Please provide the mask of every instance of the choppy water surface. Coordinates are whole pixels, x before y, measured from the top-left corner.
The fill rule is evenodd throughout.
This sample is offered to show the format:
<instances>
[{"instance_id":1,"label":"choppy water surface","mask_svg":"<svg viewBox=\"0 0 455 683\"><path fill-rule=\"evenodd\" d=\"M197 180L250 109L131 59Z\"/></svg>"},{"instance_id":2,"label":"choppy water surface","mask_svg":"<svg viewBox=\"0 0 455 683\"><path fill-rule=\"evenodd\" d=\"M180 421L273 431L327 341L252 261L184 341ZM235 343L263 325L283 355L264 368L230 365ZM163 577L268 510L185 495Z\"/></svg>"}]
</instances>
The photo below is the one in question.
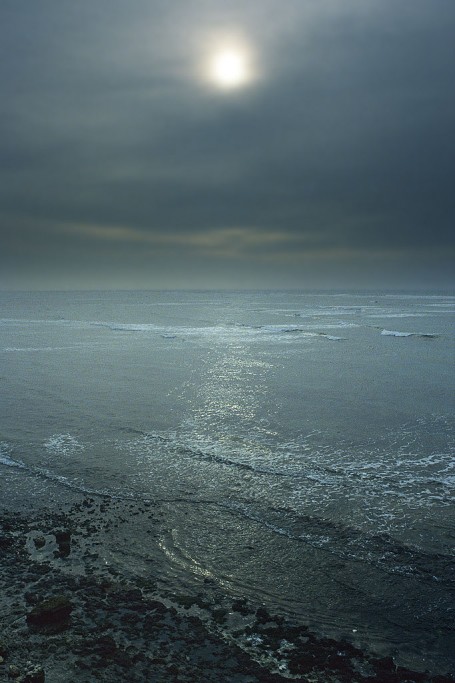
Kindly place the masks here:
<instances>
[{"instance_id":1,"label":"choppy water surface","mask_svg":"<svg viewBox=\"0 0 455 683\"><path fill-rule=\"evenodd\" d=\"M277 292L138 292L4 293L0 296L0 345L2 418L0 436L0 477L6 503L62 504L70 495L88 492L161 502L164 520L160 537L152 542L133 519L121 539L106 539L106 559L126 573L144 572L149 558L159 559L163 580L191 588L207 578L231 595L245 595L281 611L296 614L323 632L349 635L363 645L379 648L421 668L450 669L455 615L453 547L455 537L453 383L455 297L441 295Z\"/></svg>"}]
</instances>

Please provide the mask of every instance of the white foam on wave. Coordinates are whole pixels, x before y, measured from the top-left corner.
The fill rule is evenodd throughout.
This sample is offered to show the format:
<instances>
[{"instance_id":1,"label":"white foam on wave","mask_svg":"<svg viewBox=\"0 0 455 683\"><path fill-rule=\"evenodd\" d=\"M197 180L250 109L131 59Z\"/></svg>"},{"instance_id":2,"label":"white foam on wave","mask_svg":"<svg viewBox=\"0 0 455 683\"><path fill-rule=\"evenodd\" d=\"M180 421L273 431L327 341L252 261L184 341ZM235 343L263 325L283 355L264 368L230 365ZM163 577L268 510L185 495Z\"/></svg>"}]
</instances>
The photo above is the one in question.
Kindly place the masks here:
<instances>
[{"instance_id":1,"label":"white foam on wave","mask_svg":"<svg viewBox=\"0 0 455 683\"><path fill-rule=\"evenodd\" d=\"M358 328L362 325L349 321L344 321L340 320L335 322L327 322L305 323L303 329L309 331L313 330L330 329L351 329Z\"/></svg>"},{"instance_id":2,"label":"white foam on wave","mask_svg":"<svg viewBox=\"0 0 455 683\"><path fill-rule=\"evenodd\" d=\"M0 455L0 463L7 466L12 467L20 468L22 469L26 468L25 464L20 461L16 461L12 459L5 455Z\"/></svg>"},{"instance_id":3,"label":"white foam on wave","mask_svg":"<svg viewBox=\"0 0 455 683\"><path fill-rule=\"evenodd\" d=\"M260 329L270 333L285 333L294 332L306 334L309 336L314 336L313 333L308 333L303 326L289 325L264 325L259 328Z\"/></svg>"},{"instance_id":4,"label":"white foam on wave","mask_svg":"<svg viewBox=\"0 0 455 683\"><path fill-rule=\"evenodd\" d=\"M141 332L161 332L164 328L153 324L145 323L132 324L128 323L102 322L92 322L91 325L98 327L104 327L114 331Z\"/></svg>"},{"instance_id":5,"label":"white foam on wave","mask_svg":"<svg viewBox=\"0 0 455 683\"><path fill-rule=\"evenodd\" d=\"M1 350L4 352L26 352L24 353L33 352L50 352L63 350L67 350L77 348L73 346L65 346L63 347L6 347Z\"/></svg>"},{"instance_id":6,"label":"white foam on wave","mask_svg":"<svg viewBox=\"0 0 455 683\"><path fill-rule=\"evenodd\" d=\"M451 310L446 312L455 312L454 304L453 300L449 302L445 302L431 303L426 304L427 306L432 307L441 307L450 308Z\"/></svg>"},{"instance_id":7,"label":"white foam on wave","mask_svg":"<svg viewBox=\"0 0 455 683\"><path fill-rule=\"evenodd\" d=\"M302 435L291 441L280 443L264 434L248 432L242 434L207 429L196 420L194 424L188 422L176 431L150 432L133 441L118 443L118 449L128 451L146 462L145 471L153 471L153 478L164 468L175 473L184 490L199 466L203 474L196 480L205 482L207 495L232 478L237 496L241 480L251 494L252 477L260 477L253 483L257 498L269 498L272 484L275 503L282 502L298 510L311 510L316 497L322 511L330 517L338 500L346 504L347 515L353 510L364 510L357 514L356 523L362 527L386 531L401 525L407 514L412 517L416 509L427 510L430 516L433 507L441 508L450 506L454 480L454 466L451 440L440 449L424 453L418 424L398 430L396 437L385 435L384 444L372 443L358 444L354 451L349 444L340 444L338 448L319 438L318 433ZM429 424L423 427L424 435L431 429ZM241 479L234 474L242 471ZM268 483L262 486L261 479Z\"/></svg>"},{"instance_id":8,"label":"white foam on wave","mask_svg":"<svg viewBox=\"0 0 455 683\"><path fill-rule=\"evenodd\" d=\"M21 469L26 469L26 465L23 462L15 460L10 457L10 448L8 444L4 442L0 442L0 464L10 467L20 468Z\"/></svg>"},{"instance_id":9,"label":"white foam on wave","mask_svg":"<svg viewBox=\"0 0 455 683\"><path fill-rule=\"evenodd\" d=\"M14 325L59 325L70 326L76 324L80 324L84 321L75 321L61 318L51 319L25 319L5 318L0 319L0 324L5 325L11 324Z\"/></svg>"},{"instance_id":10,"label":"white foam on wave","mask_svg":"<svg viewBox=\"0 0 455 683\"><path fill-rule=\"evenodd\" d=\"M339 341L345 339L345 338L332 335L315 330L320 330L321 326L315 326L275 325L265 325L258 328L260 332L275 335L289 334L296 335L306 338L314 338L323 337L332 341ZM342 324L338 325L330 325L324 326L321 327L333 328L346 327Z\"/></svg>"},{"instance_id":11,"label":"white foam on wave","mask_svg":"<svg viewBox=\"0 0 455 683\"><path fill-rule=\"evenodd\" d=\"M63 455L67 456L76 454L85 450L85 446L78 441L75 437L67 433L65 434L58 434L52 435L44 444L45 449L46 447L47 452L56 455Z\"/></svg>"},{"instance_id":12,"label":"white foam on wave","mask_svg":"<svg viewBox=\"0 0 455 683\"><path fill-rule=\"evenodd\" d=\"M406 318L423 317L427 317L431 313L407 313L409 312L395 313L385 312L383 313L372 313L367 315L368 318Z\"/></svg>"},{"instance_id":13,"label":"white foam on wave","mask_svg":"<svg viewBox=\"0 0 455 683\"><path fill-rule=\"evenodd\" d=\"M365 307L337 306L329 306L331 307L310 308L299 311L293 314L299 317L311 317L326 316L331 317L335 316L356 315L360 315Z\"/></svg>"},{"instance_id":14,"label":"white foam on wave","mask_svg":"<svg viewBox=\"0 0 455 683\"><path fill-rule=\"evenodd\" d=\"M402 293L398 294L387 293L389 294L383 294L384 298L399 299L417 299L428 300L426 299L432 300L436 299L445 300L454 300L455 297L453 295L431 294L433 295L425 294L406 294Z\"/></svg>"},{"instance_id":15,"label":"white foam on wave","mask_svg":"<svg viewBox=\"0 0 455 683\"><path fill-rule=\"evenodd\" d=\"M213 342L218 343L228 343L232 341L256 342L268 339L285 343L286 337L315 338L322 335L321 329L329 329L357 327L356 323L339 320L319 325L305 323L301 325L289 324L239 324L235 323L220 325L185 326L179 325L162 325L149 322L132 323L109 321L87 321L60 319L36 320L2 319L0 322L16 325L61 325L72 328L103 328L115 333L133 333L158 336L164 339L175 339ZM6 347L0 350L6 353L41 353L67 350L80 347L80 344L68 346L16 346Z\"/></svg>"},{"instance_id":16,"label":"white foam on wave","mask_svg":"<svg viewBox=\"0 0 455 683\"><path fill-rule=\"evenodd\" d=\"M317 338L323 336L333 340L339 340L322 332L310 329L305 325L292 325L286 324L266 325L232 324L194 327L174 326L161 326L147 323L141 324L99 323L92 323L96 326L107 328L114 332L131 332L158 335L164 339L198 340L217 343L228 343L232 341L253 342L264 340L268 338L284 342L288 337L295 338ZM340 324L326 326L331 328L346 327L351 325Z\"/></svg>"},{"instance_id":17,"label":"white foam on wave","mask_svg":"<svg viewBox=\"0 0 455 683\"><path fill-rule=\"evenodd\" d=\"M15 459L10 456L11 449L9 444L5 442L0 442L0 464L9 467L24 470L29 474L42 479L59 484L69 489L85 494L105 496L128 499L132 496L125 492L120 495L108 489L91 488L78 481L73 481L69 478L63 475L45 468L25 464L23 461ZM59 435L63 437L68 435Z\"/></svg>"},{"instance_id":18,"label":"white foam on wave","mask_svg":"<svg viewBox=\"0 0 455 683\"><path fill-rule=\"evenodd\" d=\"M328 447L318 443L317 433L303 435L295 441L280 444L257 438L257 434L242 438L237 434L235 439L224 433L209 434L188 423L184 429L176 431L149 432L131 441L116 443L115 448L158 460L164 458L163 462L178 469L187 461L199 461L212 465L249 471L252 475L280 477L299 483L303 479L311 483L322 499L327 497L327 503L332 500L335 491L343 489L343 494L346 498L359 499L367 495L378 505L377 496L407 499L413 505L424 507L438 501L447 505L446 494L443 490L426 491L428 485L442 485L450 488L453 481L453 461L449 453L435 453L419 458L412 448L409 452L401 445L396 458L390 459L389 450L374 452L367 446L359 451L361 457L353 459L350 449ZM296 483L296 494L301 489Z\"/></svg>"},{"instance_id":19,"label":"white foam on wave","mask_svg":"<svg viewBox=\"0 0 455 683\"><path fill-rule=\"evenodd\" d=\"M406 332L395 331L391 330L384 329L380 332L382 336L405 337L414 337L435 338L440 335L433 333Z\"/></svg>"},{"instance_id":20,"label":"white foam on wave","mask_svg":"<svg viewBox=\"0 0 455 683\"><path fill-rule=\"evenodd\" d=\"M394 331L384 329L381 331L381 335L383 336L404 337L408 337L413 336L413 333L404 332Z\"/></svg>"}]
</instances>

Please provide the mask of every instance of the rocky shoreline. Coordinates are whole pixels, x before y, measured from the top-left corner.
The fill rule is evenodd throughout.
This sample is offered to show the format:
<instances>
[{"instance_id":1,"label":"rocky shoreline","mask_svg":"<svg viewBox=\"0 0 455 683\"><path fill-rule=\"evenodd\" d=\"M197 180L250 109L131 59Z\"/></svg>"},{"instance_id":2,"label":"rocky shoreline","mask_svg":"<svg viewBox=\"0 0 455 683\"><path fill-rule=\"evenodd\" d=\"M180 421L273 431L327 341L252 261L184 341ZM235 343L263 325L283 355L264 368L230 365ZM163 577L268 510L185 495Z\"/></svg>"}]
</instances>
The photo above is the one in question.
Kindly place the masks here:
<instances>
[{"instance_id":1,"label":"rocky shoreline","mask_svg":"<svg viewBox=\"0 0 455 683\"><path fill-rule=\"evenodd\" d=\"M131 579L102 564L99 549L104 532L115 523L111 500L86 498L65 512L40 512L35 519L10 512L0 514L0 615L0 680L22 683L77 683L127 681L141 683L188 682L277 683L291 680L310 683L449 683L455 680L453 676L414 671L398 666L392 659L365 652L346 641L317 636L306 626L269 612L263 605L254 605L240 595L236 600L217 593L207 580L206 589L193 595L177 594L159 588L154 576ZM133 510L130 506L130 514L147 514L147 508Z\"/></svg>"}]
</instances>

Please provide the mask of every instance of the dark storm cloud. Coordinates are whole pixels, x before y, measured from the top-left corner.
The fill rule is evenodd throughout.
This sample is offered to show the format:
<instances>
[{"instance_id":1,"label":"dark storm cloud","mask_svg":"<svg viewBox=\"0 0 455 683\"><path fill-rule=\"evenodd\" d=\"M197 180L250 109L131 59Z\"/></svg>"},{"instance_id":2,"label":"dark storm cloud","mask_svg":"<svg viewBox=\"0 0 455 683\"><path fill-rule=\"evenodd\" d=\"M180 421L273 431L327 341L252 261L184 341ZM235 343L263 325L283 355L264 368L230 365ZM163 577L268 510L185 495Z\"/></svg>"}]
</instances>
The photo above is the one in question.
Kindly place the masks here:
<instances>
[{"instance_id":1,"label":"dark storm cloud","mask_svg":"<svg viewBox=\"0 0 455 683\"><path fill-rule=\"evenodd\" d=\"M423 277L446 283L455 210L452 188L455 120L454 65L455 6L451 0L348 1L258 0L244 8L240 2L159 2L104 0L77 3L51 0L29 3L4 0L0 7L0 73L2 88L0 159L0 222L2 231L4 284L71 285L85 284L160 286L213 285L243 282L250 286L324 284L326 272L331 271L330 287L347 267L353 283L367 284L372 261L386 278L405 269L411 285ZM220 92L201 77L213 42L232 35L250 43L256 59L256 75L249 86L231 93Z\"/></svg>"}]
</instances>

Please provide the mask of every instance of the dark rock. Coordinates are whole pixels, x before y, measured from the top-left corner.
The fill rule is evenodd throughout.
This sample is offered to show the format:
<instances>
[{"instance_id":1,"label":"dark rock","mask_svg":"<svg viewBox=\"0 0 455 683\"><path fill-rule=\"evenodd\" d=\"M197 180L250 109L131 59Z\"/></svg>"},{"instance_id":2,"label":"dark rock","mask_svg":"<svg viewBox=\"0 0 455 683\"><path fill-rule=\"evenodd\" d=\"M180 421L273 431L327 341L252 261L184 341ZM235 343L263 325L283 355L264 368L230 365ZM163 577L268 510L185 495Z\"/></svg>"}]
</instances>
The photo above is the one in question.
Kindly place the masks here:
<instances>
[{"instance_id":1,"label":"dark rock","mask_svg":"<svg viewBox=\"0 0 455 683\"><path fill-rule=\"evenodd\" d=\"M210 608L211 604L205 599L203 594L198 592L196 600L196 605L202 609L206 609Z\"/></svg>"},{"instance_id":2,"label":"dark rock","mask_svg":"<svg viewBox=\"0 0 455 683\"><path fill-rule=\"evenodd\" d=\"M34 544L37 549L39 549L45 546L46 542L44 536L38 536L33 539L34 540Z\"/></svg>"},{"instance_id":3,"label":"dark rock","mask_svg":"<svg viewBox=\"0 0 455 683\"><path fill-rule=\"evenodd\" d=\"M169 664L166 669L167 673L174 675L178 675L179 671L179 668L174 664Z\"/></svg>"},{"instance_id":4,"label":"dark rock","mask_svg":"<svg viewBox=\"0 0 455 683\"><path fill-rule=\"evenodd\" d=\"M45 679L45 672L41 666L38 665L28 669L22 679L23 683L44 683Z\"/></svg>"},{"instance_id":5,"label":"dark rock","mask_svg":"<svg viewBox=\"0 0 455 683\"><path fill-rule=\"evenodd\" d=\"M122 596L124 600L132 603L137 601L141 601L142 599L142 592L138 589L132 589L125 591Z\"/></svg>"},{"instance_id":6,"label":"dark rock","mask_svg":"<svg viewBox=\"0 0 455 683\"><path fill-rule=\"evenodd\" d=\"M213 611L213 618L216 623L221 624L225 623L226 622L227 610L222 608L220 608Z\"/></svg>"},{"instance_id":7,"label":"dark rock","mask_svg":"<svg viewBox=\"0 0 455 683\"><path fill-rule=\"evenodd\" d=\"M257 609L256 614L256 619L258 623L262 623L263 624L271 620L271 617L267 610L263 607L261 607Z\"/></svg>"},{"instance_id":8,"label":"dark rock","mask_svg":"<svg viewBox=\"0 0 455 683\"><path fill-rule=\"evenodd\" d=\"M243 599L239 599L234 601L232 604L232 610L235 612L239 613L244 616L248 614L250 610L249 610L246 599L244 597Z\"/></svg>"},{"instance_id":9,"label":"dark rock","mask_svg":"<svg viewBox=\"0 0 455 683\"><path fill-rule=\"evenodd\" d=\"M55 532L55 537L58 544L71 542L71 535L70 531L66 530L59 530Z\"/></svg>"},{"instance_id":10,"label":"dark rock","mask_svg":"<svg viewBox=\"0 0 455 683\"><path fill-rule=\"evenodd\" d=\"M175 601L175 602L186 609L190 609L193 605L197 604L197 599L193 597L185 595L178 595L174 597Z\"/></svg>"},{"instance_id":11,"label":"dark rock","mask_svg":"<svg viewBox=\"0 0 455 683\"><path fill-rule=\"evenodd\" d=\"M110 580L106 579L101 579L98 584L101 590L102 589L105 593L109 592L113 589L114 585L113 584Z\"/></svg>"},{"instance_id":12,"label":"dark rock","mask_svg":"<svg viewBox=\"0 0 455 683\"><path fill-rule=\"evenodd\" d=\"M36 604L39 600L37 593L36 593L32 591L29 591L24 594L25 601L29 604L32 605Z\"/></svg>"},{"instance_id":13,"label":"dark rock","mask_svg":"<svg viewBox=\"0 0 455 683\"><path fill-rule=\"evenodd\" d=\"M7 548L13 545L14 541L12 537L1 534L0 535L0 548L6 549Z\"/></svg>"},{"instance_id":14,"label":"dark rock","mask_svg":"<svg viewBox=\"0 0 455 683\"><path fill-rule=\"evenodd\" d=\"M156 616L146 615L144 619L142 624L142 628L143 632L150 635L156 633L160 630L162 624L162 620L159 615Z\"/></svg>"},{"instance_id":15,"label":"dark rock","mask_svg":"<svg viewBox=\"0 0 455 683\"><path fill-rule=\"evenodd\" d=\"M403 667L397 667L396 674L397 672L397 680L403 683L423 683L429 679L425 673L413 671Z\"/></svg>"},{"instance_id":16,"label":"dark rock","mask_svg":"<svg viewBox=\"0 0 455 683\"><path fill-rule=\"evenodd\" d=\"M116 651L117 647L115 640L110 636L102 636L96 640L93 644L93 650L99 655L105 658L112 657Z\"/></svg>"},{"instance_id":17,"label":"dark rock","mask_svg":"<svg viewBox=\"0 0 455 683\"><path fill-rule=\"evenodd\" d=\"M351 657L355 657L358 659L364 659L365 655L361 650L345 640L341 640L338 645L339 649L345 654Z\"/></svg>"},{"instance_id":18,"label":"dark rock","mask_svg":"<svg viewBox=\"0 0 455 683\"><path fill-rule=\"evenodd\" d=\"M391 657L382 657L384 658L371 659L371 663L377 671L395 671L396 667L395 663Z\"/></svg>"},{"instance_id":19,"label":"dark rock","mask_svg":"<svg viewBox=\"0 0 455 683\"><path fill-rule=\"evenodd\" d=\"M71 548L71 535L70 531L66 530L60 530L55 532L55 536L57 544L59 549L59 553L60 557L66 557L70 554Z\"/></svg>"},{"instance_id":20,"label":"dark rock","mask_svg":"<svg viewBox=\"0 0 455 683\"><path fill-rule=\"evenodd\" d=\"M289 664L289 670L293 675L305 674L311 672L317 665L317 660L314 654L309 652L299 656L295 656L290 659Z\"/></svg>"},{"instance_id":21,"label":"dark rock","mask_svg":"<svg viewBox=\"0 0 455 683\"><path fill-rule=\"evenodd\" d=\"M160 614L164 614L167 610L164 604L158 601L152 600L150 600L147 605L149 610L156 612Z\"/></svg>"},{"instance_id":22,"label":"dark rock","mask_svg":"<svg viewBox=\"0 0 455 683\"><path fill-rule=\"evenodd\" d=\"M140 620L140 616L134 612L128 612L121 615L120 619L121 623L126 625L131 624L135 624Z\"/></svg>"},{"instance_id":23,"label":"dark rock","mask_svg":"<svg viewBox=\"0 0 455 683\"><path fill-rule=\"evenodd\" d=\"M20 671L18 667L14 665L10 665L9 669L8 670L8 675L9 677L14 679L18 677L20 675Z\"/></svg>"},{"instance_id":24,"label":"dark rock","mask_svg":"<svg viewBox=\"0 0 455 683\"><path fill-rule=\"evenodd\" d=\"M349 658L346 657L338 653L331 653L326 660L326 664L329 669L337 671L344 673L352 672L352 667Z\"/></svg>"},{"instance_id":25,"label":"dark rock","mask_svg":"<svg viewBox=\"0 0 455 683\"><path fill-rule=\"evenodd\" d=\"M82 658L75 660L75 664L78 668L82 669L87 670L91 668L91 664L90 660Z\"/></svg>"},{"instance_id":26,"label":"dark rock","mask_svg":"<svg viewBox=\"0 0 455 683\"><path fill-rule=\"evenodd\" d=\"M64 595L59 595L37 604L26 617L28 625L38 627L47 627L45 626L63 627L68 623L72 609L72 605L70 600Z\"/></svg>"}]
</instances>

